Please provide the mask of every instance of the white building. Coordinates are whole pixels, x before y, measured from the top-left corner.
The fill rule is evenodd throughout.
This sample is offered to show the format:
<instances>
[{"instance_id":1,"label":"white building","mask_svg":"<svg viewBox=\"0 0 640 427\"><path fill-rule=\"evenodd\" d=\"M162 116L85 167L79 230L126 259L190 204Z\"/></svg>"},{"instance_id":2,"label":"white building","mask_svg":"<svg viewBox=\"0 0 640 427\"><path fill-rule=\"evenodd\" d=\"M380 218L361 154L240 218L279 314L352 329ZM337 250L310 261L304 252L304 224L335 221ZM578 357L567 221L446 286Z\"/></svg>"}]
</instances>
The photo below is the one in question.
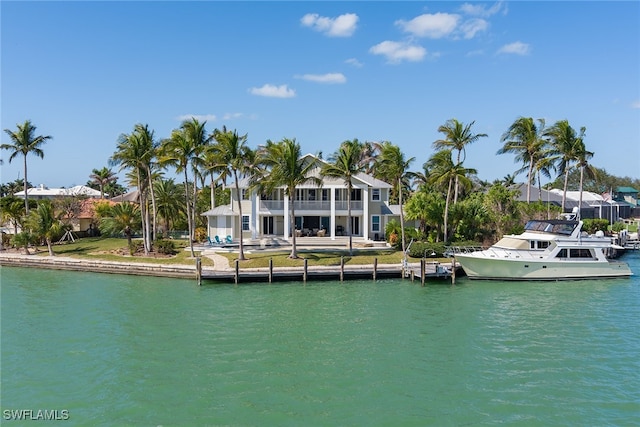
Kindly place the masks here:
<instances>
[{"instance_id":1,"label":"white building","mask_svg":"<svg viewBox=\"0 0 640 427\"><path fill-rule=\"evenodd\" d=\"M100 198L101 194L99 191L83 185L80 185L69 188L47 188L42 184L37 187L28 188L27 191L28 198L34 200L52 199L66 197L71 197L82 196L90 198ZM21 198L25 197L24 190L14 194L14 196Z\"/></svg>"},{"instance_id":2,"label":"white building","mask_svg":"<svg viewBox=\"0 0 640 427\"><path fill-rule=\"evenodd\" d=\"M231 192L231 201L229 205L219 206L202 214L208 218L208 233L210 237L218 236L222 238L229 236L233 239L259 239L269 236L289 240L293 232L290 228L290 204L294 203L296 236L313 236L334 239L347 233L348 212L347 199L347 186L344 180L324 177L321 187L308 183L297 188L295 200L291 200L285 193L285 188L278 188L270 194L260 194L250 189L248 179L243 179L239 184L242 195L242 219L239 214L234 186L230 184ZM384 231L386 223L393 217L397 217L400 211L388 205L391 185L366 174L360 173L352 179L351 210L351 235L364 240L384 240ZM319 177L323 161L312 155L306 155L304 160L317 163L317 168L311 173Z\"/></svg>"}]
</instances>

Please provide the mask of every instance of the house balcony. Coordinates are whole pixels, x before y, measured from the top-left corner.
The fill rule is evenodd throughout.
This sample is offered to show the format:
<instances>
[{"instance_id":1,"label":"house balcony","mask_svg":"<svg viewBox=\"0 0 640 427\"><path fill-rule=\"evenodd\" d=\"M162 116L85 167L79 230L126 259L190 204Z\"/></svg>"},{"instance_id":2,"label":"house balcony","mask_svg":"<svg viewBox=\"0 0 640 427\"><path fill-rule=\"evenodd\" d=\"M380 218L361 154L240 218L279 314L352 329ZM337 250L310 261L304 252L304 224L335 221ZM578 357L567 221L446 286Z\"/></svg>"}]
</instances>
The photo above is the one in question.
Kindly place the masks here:
<instances>
[{"instance_id":1,"label":"house balcony","mask_svg":"<svg viewBox=\"0 0 640 427\"><path fill-rule=\"evenodd\" d=\"M296 200L294 203L294 208L296 212L313 211L324 211L329 212L331 209L331 201L307 200ZM260 211L265 212L284 211L284 201L280 200L260 200ZM348 205L347 201L335 201L335 207L336 211L348 211ZM352 211L363 210L363 201L351 201L351 207Z\"/></svg>"}]
</instances>

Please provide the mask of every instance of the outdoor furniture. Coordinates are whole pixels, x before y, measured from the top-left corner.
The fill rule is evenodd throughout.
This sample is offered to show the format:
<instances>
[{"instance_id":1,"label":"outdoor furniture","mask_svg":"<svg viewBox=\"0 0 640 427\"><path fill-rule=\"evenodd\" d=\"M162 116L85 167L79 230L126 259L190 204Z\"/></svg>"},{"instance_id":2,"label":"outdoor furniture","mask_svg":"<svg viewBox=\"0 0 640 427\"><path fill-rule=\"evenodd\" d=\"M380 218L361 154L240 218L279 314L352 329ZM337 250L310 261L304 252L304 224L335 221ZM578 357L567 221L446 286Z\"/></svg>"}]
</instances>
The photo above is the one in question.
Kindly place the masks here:
<instances>
[{"instance_id":1,"label":"outdoor furniture","mask_svg":"<svg viewBox=\"0 0 640 427\"><path fill-rule=\"evenodd\" d=\"M223 242L221 241L220 237L216 235L215 238L215 240L218 245L222 245Z\"/></svg>"},{"instance_id":2,"label":"outdoor furniture","mask_svg":"<svg viewBox=\"0 0 640 427\"><path fill-rule=\"evenodd\" d=\"M324 229L322 229L318 231L317 234L318 237L325 237L326 233L326 230Z\"/></svg>"},{"instance_id":3,"label":"outdoor furniture","mask_svg":"<svg viewBox=\"0 0 640 427\"><path fill-rule=\"evenodd\" d=\"M225 243L230 244L234 243L233 242L233 240L231 236L229 235L227 235L225 239Z\"/></svg>"},{"instance_id":4,"label":"outdoor furniture","mask_svg":"<svg viewBox=\"0 0 640 427\"><path fill-rule=\"evenodd\" d=\"M295 230L296 236L297 237L301 237L302 235L302 231L300 230L295 229L297 230Z\"/></svg>"}]
</instances>

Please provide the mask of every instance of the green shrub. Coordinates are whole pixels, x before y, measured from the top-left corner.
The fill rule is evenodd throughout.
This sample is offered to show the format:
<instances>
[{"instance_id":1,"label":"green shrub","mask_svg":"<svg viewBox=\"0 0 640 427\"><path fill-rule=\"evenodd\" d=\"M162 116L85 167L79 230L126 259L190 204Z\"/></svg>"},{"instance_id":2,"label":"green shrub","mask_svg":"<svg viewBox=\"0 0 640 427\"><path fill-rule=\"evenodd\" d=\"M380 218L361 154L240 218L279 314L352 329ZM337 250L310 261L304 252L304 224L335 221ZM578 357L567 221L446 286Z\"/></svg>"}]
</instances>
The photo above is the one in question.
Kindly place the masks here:
<instances>
[{"instance_id":1,"label":"green shrub","mask_svg":"<svg viewBox=\"0 0 640 427\"><path fill-rule=\"evenodd\" d=\"M583 219L583 226L582 230L590 234L594 234L595 232L599 230L603 231L607 231L609 226L609 221L606 219Z\"/></svg>"},{"instance_id":2,"label":"green shrub","mask_svg":"<svg viewBox=\"0 0 640 427\"><path fill-rule=\"evenodd\" d=\"M171 240L166 240L162 239L156 241L155 244L156 251L161 254L172 255L176 254L177 252L175 245L175 243Z\"/></svg>"},{"instance_id":3,"label":"green shrub","mask_svg":"<svg viewBox=\"0 0 640 427\"><path fill-rule=\"evenodd\" d=\"M414 241L409 248L408 255L413 258L420 258L424 257L428 258L433 257L444 257L443 253L445 252L445 244L442 242L433 243L431 242L416 242ZM431 254L435 253L435 255Z\"/></svg>"},{"instance_id":4,"label":"green shrub","mask_svg":"<svg viewBox=\"0 0 640 427\"><path fill-rule=\"evenodd\" d=\"M612 226L612 231L617 232L619 232L625 229L626 228L625 224L621 221L616 221Z\"/></svg>"},{"instance_id":5,"label":"green shrub","mask_svg":"<svg viewBox=\"0 0 640 427\"><path fill-rule=\"evenodd\" d=\"M206 241L207 237L207 230L203 227L199 227L197 228L196 228L194 233L195 241L199 242L203 243L202 242Z\"/></svg>"},{"instance_id":6,"label":"green shrub","mask_svg":"<svg viewBox=\"0 0 640 427\"><path fill-rule=\"evenodd\" d=\"M143 250L144 246L144 242L137 240L130 242L129 248L129 252L131 256L135 255L139 251Z\"/></svg>"}]
</instances>

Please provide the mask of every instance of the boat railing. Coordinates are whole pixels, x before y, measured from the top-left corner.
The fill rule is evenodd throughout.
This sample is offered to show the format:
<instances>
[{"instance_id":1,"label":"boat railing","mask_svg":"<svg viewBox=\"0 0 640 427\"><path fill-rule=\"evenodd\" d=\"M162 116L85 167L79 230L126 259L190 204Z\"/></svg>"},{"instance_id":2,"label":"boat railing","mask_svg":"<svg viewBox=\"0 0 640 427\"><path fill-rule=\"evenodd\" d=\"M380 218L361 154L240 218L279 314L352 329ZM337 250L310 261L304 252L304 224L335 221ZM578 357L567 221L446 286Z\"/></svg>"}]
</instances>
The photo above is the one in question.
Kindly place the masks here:
<instances>
[{"instance_id":1,"label":"boat railing","mask_svg":"<svg viewBox=\"0 0 640 427\"><path fill-rule=\"evenodd\" d=\"M485 250L486 248L479 246L445 246L444 257L452 257L458 254L462 254Z\"/></svg>"}]
</instances>

